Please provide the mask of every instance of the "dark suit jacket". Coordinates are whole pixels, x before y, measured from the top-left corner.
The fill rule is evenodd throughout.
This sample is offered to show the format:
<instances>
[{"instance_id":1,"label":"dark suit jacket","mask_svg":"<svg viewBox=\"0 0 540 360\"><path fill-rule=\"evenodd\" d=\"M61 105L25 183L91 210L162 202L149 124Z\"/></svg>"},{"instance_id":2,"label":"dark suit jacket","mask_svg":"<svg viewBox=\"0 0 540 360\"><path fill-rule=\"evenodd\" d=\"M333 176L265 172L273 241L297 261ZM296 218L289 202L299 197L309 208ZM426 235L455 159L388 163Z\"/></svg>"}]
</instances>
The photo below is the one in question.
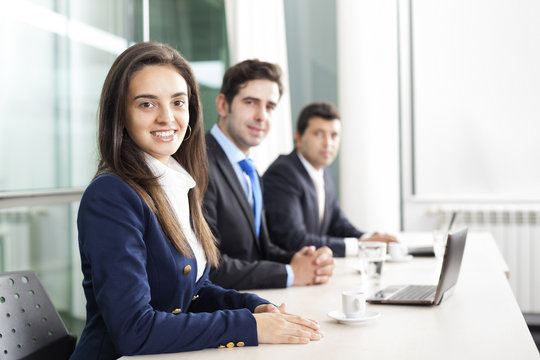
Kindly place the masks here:
<instances>
[{"instance_id":1,"label":"dark suit jacket","mask_svg":"<svg viewBox=\"0 0 540 360\"><path fill-rule=\"evenodd\" d=\"M270 235L274 242L284 249L297 250L306 245L327 246L331 248L335 256L342 258L345 254L345 244L343 238L348 237L360 237L363 233L356 229L347 219L343 213L336 198L333 179L329 170L324 169L325 193L325 205L323 222L319 224L317 193L312 179L298 157L296 150L289 154L279 156L263 175L263 193L267 224Z\"/></svg>"},{"instance_id":2,"label":"dark suit jacket","mask_svg":"<svg viewBox=\"0 0 540 360\"><path fill-rule=\"evenodd\" d=\"M233 168L224 151L212 135L208 133L206 139L209 164L209 185L204 198L205 217L218 241L222 256L219 267L212 270L210 277L213 282L224 287L238 289L269 288L286 287L287 275L285 264L289 263L294 253L283 250L271 242L267 232L265 217L263 212L259 238L257 238L254 225L254 216L244 192Z\"/></svg>"},{"instance_id":3,"label":"dark suit jacket","mask_svg":"<svg viewBox=\"0 0 540 360\"><path fill-rule=\"evenodd\" d=\"M241 341L248 345L257 345L256 319L250 314L257 305L268 302L252 294L241 294L233 290L226 290L208 281L209 266L202 277L196 283L197 265L195 259L182 256L164 235L153 213L132 188L122 180L112 175L103 175L94 180L85 191L80 204L78 219L79 243L83 274L83 286L87 302L87 321L77 347L71 359L115 359L122 355L180 352L218 346ZM191 265L191 272L184 268Z\"/></svg>"}]
</instances>

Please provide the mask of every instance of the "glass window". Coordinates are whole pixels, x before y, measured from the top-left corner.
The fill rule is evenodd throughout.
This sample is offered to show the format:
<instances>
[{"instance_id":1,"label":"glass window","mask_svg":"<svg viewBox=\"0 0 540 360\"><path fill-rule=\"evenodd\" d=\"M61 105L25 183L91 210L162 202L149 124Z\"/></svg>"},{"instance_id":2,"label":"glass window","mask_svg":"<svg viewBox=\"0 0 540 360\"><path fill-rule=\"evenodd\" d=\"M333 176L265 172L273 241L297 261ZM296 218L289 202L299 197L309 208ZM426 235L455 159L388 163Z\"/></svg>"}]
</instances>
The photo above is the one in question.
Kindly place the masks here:
<instances>
[{"instance_id":1,"label":"glass window","mask_svg":"<svg viewBox=\"0 0 540 360\"><path fill-rule=\"evenodd\" d=\"M74 0L18 0L0 12L0 38L5 56L0 57L0 104L3 109L0 125L0 271L34 270L71 332L80 336L85 320L85 301L82 285L76 223L78 203L64 203L52 205L36 205L30 196L23 201L31 206L2 208L1 196L14 192L27 192L85 187L91 180L97 168L97 113L100 94L104 79L116 56L132 43L143 40L143 2L139 0L100 0L83 2ZM183 53L192 64L200 85L207 130L217 119L215 101L227 63L228 53L225 28L225 13L223 0L184 1L180 0L158 1L151 0L149 9L150 39L171 44Z\"/></svg>"},{"instance_id":2,"label":"glass window","mask_svg":"<svg viewBox=\"0 0 540 360\"><path fill-rule=\"evenodd\" d=\"M85 186L92 178L96 165L96 111L103 79L117 54L125 49L130 42L137 40L134 24L136 19L125 16L134 13L134 1L119 1L111 2L104 0L90 2L66 1L18 1L16 6L5 8L0 15L0 35L5 55L0 60L1 105L3 109L3 119L0 124L0 139L3 149L0 156L0 191L47 189Z\"/></svg>"}]
</instances>

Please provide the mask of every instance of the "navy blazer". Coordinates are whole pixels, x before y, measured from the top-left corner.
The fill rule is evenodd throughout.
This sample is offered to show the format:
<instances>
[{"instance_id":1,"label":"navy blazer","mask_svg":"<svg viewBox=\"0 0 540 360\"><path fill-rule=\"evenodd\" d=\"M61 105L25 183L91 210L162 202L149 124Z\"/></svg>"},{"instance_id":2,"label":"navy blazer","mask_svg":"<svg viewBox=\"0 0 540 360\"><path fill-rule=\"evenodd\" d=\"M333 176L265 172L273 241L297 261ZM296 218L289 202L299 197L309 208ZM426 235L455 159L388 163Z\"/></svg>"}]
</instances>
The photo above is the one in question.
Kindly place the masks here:
<instances>
[{"instance_id":1,"label":"navy blazer","mask_svg":"<svg viewBox=\"0 0 540 360\"><path fill-rule=\"evenodd\" d=\"M297 250L306 245L314 245L318 247L327 246L331 248L337 258L345 256L345 237L360 237L363 233L355 228L347 219L341 209L335 194L335 189L332 175L328 169L324 168L325 196L325 206L322 224L319 220L317 193L312 179L295 151L287 155L281 155L272 163L263 176L263 195L268 229L271 237L280 247L291 250Z\"/></svg>"},{"instance_id":2,"label":"navy blazer","mask_svg":"<svg viewBox=\"0 0 540 360\"><path fill-rule=\"evenodd\" d=\"M182 256L163 233L152 211L126 182L113 175L104 175L97 178L88 186L81 200L78 217L79 243L83 275L83 286L87 302L87 322L72 359L114 359L124 355L180 352L242 342L246 345L258 345L256 321L252 314L255 307L268 302L252 294L241 294L233 290L226 290L211 283L208 278L208 266L202 277L196 282L197 266L195 259Z\"/></svg>"},{"instance_id":3,"label":"navy blazer","mask_svg":"<svg viewBox=\"0 0 540 360\"><path fill-rule=\"evenodd\" d=\"M254 216L245 194L234 170L224 151L214 137L208 132L206 139L209 164L209 185L204 197L204 203L205 217L218 241L222 256L219 267L210 273L210 277L213 282L227 288L242 289L286 287L287 275L285 264L289 263L294 253L283 250L270 241L263 210L259 239L257 238L254 223Z\"/></svg>"}]
</instances>

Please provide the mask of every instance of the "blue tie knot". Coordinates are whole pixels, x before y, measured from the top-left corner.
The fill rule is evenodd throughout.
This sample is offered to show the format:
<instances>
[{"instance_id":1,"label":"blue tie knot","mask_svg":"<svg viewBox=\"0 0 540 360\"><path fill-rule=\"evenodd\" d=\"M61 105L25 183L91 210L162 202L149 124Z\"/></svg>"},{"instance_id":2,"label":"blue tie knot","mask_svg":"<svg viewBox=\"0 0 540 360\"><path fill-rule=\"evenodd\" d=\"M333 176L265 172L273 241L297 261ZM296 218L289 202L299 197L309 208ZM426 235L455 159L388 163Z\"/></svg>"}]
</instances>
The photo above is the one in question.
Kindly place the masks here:
<instances>
[{"instance_id":1,"label":"blue tie knot","mask_svg":"<svg viewBox=\"0 0 540 360\"><path fill-rule=\"evenodd\" d=\"M251 185L251 189L253 197L253 203L254 223L256 231L257 237L259 237L260 231L262 208L262 193L258 174L253 164L252 159L246 158L240 161L239 160L239 165L249 178Z\"/></svg>"},{"instance_id":2,"label":"blue tie knot","mask_svg":"<svg viewBox=\"0 0 540 360\"><path fill-rule=\"evenodd\" d=\"M255 168L253 164L253 162L251 158L246 158L238 162L243 171L251 178L251 175L255 173L256 173Z\"/></svg>"}]
</instances>

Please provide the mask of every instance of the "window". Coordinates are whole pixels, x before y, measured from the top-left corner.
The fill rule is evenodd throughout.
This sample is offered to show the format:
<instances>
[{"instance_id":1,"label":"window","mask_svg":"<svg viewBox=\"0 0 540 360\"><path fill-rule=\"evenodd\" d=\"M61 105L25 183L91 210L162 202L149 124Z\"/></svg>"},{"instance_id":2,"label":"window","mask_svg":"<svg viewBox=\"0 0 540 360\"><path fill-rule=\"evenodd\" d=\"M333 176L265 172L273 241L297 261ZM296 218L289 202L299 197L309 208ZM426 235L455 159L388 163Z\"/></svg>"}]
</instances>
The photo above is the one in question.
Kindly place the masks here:
<instances>
[{"instance_id":1,"label":"window","mask_svg":"<svg viewBox=\"0 0 540 360\"><path fill-rule=\"evenodd\" d=\"M17 0L0 12L0 35L4 55L0 59L0 100L3 110L0 122L0 272L28 269L35 271L71 332L80 335L85 321L85 300L81 284L82 278L77 240L76 219L80 195L95 173L97 165L97 110L102 85L108 70L118 54L131 44L143 40L145 20L149 20L150 39L167 43L178 49L192 64L200 85L207 129L216 121L215 101L227 63L228 53L225 28L224 1L151 0L147 14L142 3L148 0L90 1L63 0L49 1L33 1Z\"/></svg>"}]
</instances>

